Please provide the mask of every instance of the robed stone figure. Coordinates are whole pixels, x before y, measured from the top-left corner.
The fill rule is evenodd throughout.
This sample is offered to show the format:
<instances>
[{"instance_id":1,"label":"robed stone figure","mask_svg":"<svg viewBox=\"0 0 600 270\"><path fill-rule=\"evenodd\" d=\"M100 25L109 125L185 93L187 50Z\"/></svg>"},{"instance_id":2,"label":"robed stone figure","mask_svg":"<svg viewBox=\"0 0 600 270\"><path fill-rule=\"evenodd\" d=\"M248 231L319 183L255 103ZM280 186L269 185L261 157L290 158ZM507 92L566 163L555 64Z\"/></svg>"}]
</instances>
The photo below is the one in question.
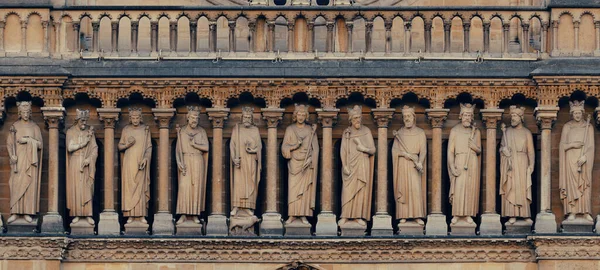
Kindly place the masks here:
<instances>
[{"instance_id":1,"label":"robed stone figure","mask_svg":"<svg viewBox=\"0 0 600 270\"><path fill-rule=\"evenodd\" d=\"M342 163L342 210L338 224L341 226L348 222L354 221L361 226L366 226L366 221L370 220L371 213L371 205L374 165L374 155L376 150L373 138L370 129L362 125L362 109L359 105L348 109L349 120L351 125L343 133L340 152Z\"/></svg>"},{"instance_id":2,"label":"robed stone figure","mask_svg":"<svg viewBox=\"0 0 600 270\"><path fill-rule=\"evenodd\" d=\"M95 140L94 129L87 124L89 117L89 110L81 110L77 109L75 122L72 127L67 130L66 136L67 152L66 167L67 207L69 210L69 214L73 219L71 225L76 224L84 217L89 225L94 225L93 214L93 204L94 186L96 167L96 162L98 155L98 147Z\"/></svg>"},{"instance_id":3,"label":"robed stone figure","mask_svg":"<svg viewBox=\"0 0 600 270\"><path fill-rule=\"evenodd\" d=\"M507 128L502 123L502 129L503 135L500 148L500 160L501 158L500 173L501 177L500 182L499 193L501 196L501 212L503 217L509 217L508 224L514 224L518 218L524 218L528 223L531 222L531 214L530 205L532 201L532 179L531 177L535 163L535 152L532 134L524 125L524 108L520 108L515 106L510 106L510 122L511 126Z\"/></svg>"},{"instance_id":4,"label":"robed stone figure","mask_svg":"<svg viewBox=\"0 0 600 270\"><path fill-rule=\"evenodd\" d=\"M591 222L594 222L591 215L591 193L592 173L594 161L594 134L593 127L590 123L590 119L584 120L584 102L575 101L570 103L570 111L572 120L565 124L562 131L559 149L559 180L560 198L562 202L565 215L568 215L567 220L572 221L579 215Z\"/></svg>"},{"instance_id":5,"label":"robed stone figure","mask_svg":"<svg viewBox=\"0 0 600 270\"><path fill-rule=\"evenodd\" d=\"M448 142L447 159L448 169L450 176L450 184L449 201L452 205L452 213L453 217L451 223L455 224L461 219L465 221L469 224L473 224L472 217L477 215L479 206L480 184L480 173L481 135L480 131L474 126L473 119L475 106L471 104L460 104L461 108L459 118L461 122L451 129Z\"/></svg>"},{"instance_id":6,"label":"robed stone figure","mask_svg":"<svg viewBox=\"0 0 600 270\"><path fill-rule=\"evenodd\" d=\"M257 198L262 166L262 157L261 159L262 143L258 129L253 122L253 108L247 107L242 107L242 123L237 123L233 128L230 144L230 166L232 182L230 187L231 191L231 208L232 206L231 216L236 216L240 217L244 216L249 217L253 216L256 205Z\"/></svg>"},{"instance_id":7,"label":"robed stone figure","mask_svg":"<svg viewBox=\"0 0 600 270\"><path fill-rule=\"evenodd\" d=\"M176 214L181 215L177 222L178 225L183 223L191 219L196 225L201 223L199 216L205 209L208 160L209 143L206 131L199 125L200 108L193 106L189 106L187 116L187 125L181 128L177 127L176 159L178 170L178 186Z\"/></svg>"},{"instance_id":8,"label":"robed stone figure","mask_svg":"<svg viewBox=\"0 0 600 270\"><path fill-rule=\"evenodd\" d=\"M6 223L10 224L20 218L24 218L26 222L31 223L39 210L42 157L43 141L40 129L36 123L31 120L31 102L17 102L19 118L10 128L10 132L6 138L6 143L10 159L10 176L9 180L10 198L10 216Z\"/></svg>"},{"instance_id":9,"label":"robed stone figure","mask_svg":"<svg viewBox=\"0 0 600 270\"><path fill-rule=\"evenodd\" d=\"M416 116L413 107L404 106L402 110L402 114L404 125L401 129L394 133L394 140L392 150L394 196L396 203L396 218L400 220L400 223L404 223L408 220L414 220L420 225L424 224L423 219L426 215L426 202L425 189L426 177L425 168L427 152L427 140L424 130L416 126Z\"/></svg>"},{"instance_id":10,"label":"robed stone figure","mask_svg":"<svg viewBox=\"0 0 600 270\"><path fill-rule=\"evenodd\" d=\"M316 135L316 125L310 126L307 122L309 114L307 105L296 105L293 116L293 124L287 127L285 133L282 146L282 154L284 158L288 160L288 213L289 217L285 224L292 224L298 219L304 224L309 224L307 217L312 217L315 206L319 150L318 139Z\"/></svg>"},{"instance_id":11,"label":"robed stone figure","mask_svg":"<svg viewBox=\"0 0 600 270\"><path fill-rule=\"evenodd\" d=\"M122 185L121 189L122 197L122 206L123 216L128 218L127 223L138 221L144 224L148 224L145 218L147 216L148 204L150 197L150 167L150 163L152 152L152 147L149 127L142 123L142 112L141 108L131 108L129 111L130 124L124 127L118 146L119 151L124 152L121 161L121 177Z\"/></svg>"}]
</instances>

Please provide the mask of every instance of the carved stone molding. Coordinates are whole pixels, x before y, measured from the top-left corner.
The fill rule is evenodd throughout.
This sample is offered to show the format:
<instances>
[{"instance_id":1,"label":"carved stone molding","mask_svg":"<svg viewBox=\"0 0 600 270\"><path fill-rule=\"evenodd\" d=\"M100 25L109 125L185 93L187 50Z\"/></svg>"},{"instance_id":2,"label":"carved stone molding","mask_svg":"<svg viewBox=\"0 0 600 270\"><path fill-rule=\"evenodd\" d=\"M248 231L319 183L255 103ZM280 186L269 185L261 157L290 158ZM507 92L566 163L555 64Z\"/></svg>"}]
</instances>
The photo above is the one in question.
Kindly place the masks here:
<instances>
[{"instance_id":1,"label":"carved stone molding","mask_svg":"<svg viewBox=\"0 0 600 270\"><path fill-rule=\"evenodd\" d=\"M600 237L591 235L589 236L530 236L529 239L535 248L537 259L541 260L545 259L554 260L574 259L579 260L600 260Z\"/></svg>"},{"instance_id":2,"label":"carved stone molding","mask_svg":"<svg viewBox=\"0 0 600 270\"><path fill-rule=\"evenodd\" d=\"M71 240L67 238L61 237L0 237L0 259L5 260L27 259L29 260L38 259L53 260L51 259L59 260L64 258L64 253L68 245Z\"/></svg>"}]
</instances>

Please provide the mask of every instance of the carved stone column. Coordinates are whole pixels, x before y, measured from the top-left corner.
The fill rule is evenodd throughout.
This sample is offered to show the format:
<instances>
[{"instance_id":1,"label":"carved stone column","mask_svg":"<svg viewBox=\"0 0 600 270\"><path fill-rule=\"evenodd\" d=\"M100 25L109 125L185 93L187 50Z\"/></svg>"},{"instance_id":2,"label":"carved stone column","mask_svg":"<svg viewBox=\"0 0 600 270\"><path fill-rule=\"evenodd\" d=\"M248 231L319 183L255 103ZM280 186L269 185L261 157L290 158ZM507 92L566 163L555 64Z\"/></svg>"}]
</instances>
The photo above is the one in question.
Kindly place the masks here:
<instances>
[{"instance_id":1,"label":"carved stone column","mask_svg":"<svg viewBox=\"0 0 600 270\"><path fill-rule=\"evenodd\" d=\"M596 223L594 228L596 233L596 234L600 234L600 222L598 222L600 219L600 214L598 214L596 218ZM598 107L595 109L596 125L599 126L600 126L600 107ZM599 29L599 27L596 27L596 29ZM598 40L598 35L597 38ZM598 24L600 24L599 22Z\"/></svg>"},{"instance_id":2,"label":"carved stone column","mask_svg":"<svg viewBox=\"0 0 600 270\"><path fill-rule=\"evenodd\" d=\"M529 53L529 28L530 26L531 25L523 23L525 24L522 24L522 37L523 37L521 41L522 45L522 49L523 53Z\"/></svg>"},{"instance_id":3,"label":"carved stone column","mask_svg":"<svg viewBox=\"0 0 600 270\"><path fill-rule=\"evenodd\" d=\"M502 114L504 110L500 109L483 109L480 110L486 129L485 164L485 187L486 191L485 196L486 207L484 212L481 216L480 235L502 235L502 225L500 220L500 216L496 211L496 197L497 193L496 188L497 170L496 172L497 146L497 128L498 122L502 120Z\"/></svg>"},{"instance_id":4,"label":"carved stone column","mask_svg":"<svg viewBox=\"0 0 600 270\"><path fill-rule=\"evenodd\" d=\"M260 224L259 234L262 236L282 236L284 232L281 214L278 212L277 203L278 186L280 185L280 181L278 173L278 161L279 155L277 137L277 128L285 110L277 108L266 108L262 110L263 119L266 121L268 129L267 156L266 169L267 167L266 186L266 210L262 217L262 221Z\"/></svg>"},{"instance_id":5,"label":"carved stone column","mask_svg":"<svg viewBox=\"0 0 600 270\"><path fill-rule=\"evenodd\" d=\"M484 53L489 53L490 51L490 31L491 23L489 22L484 22L483 25L483 33Z\"/></svg>"},{"instance_id":6,"label":"carved stone column","mask_svg":"<svg viewBox=\"0 0 600 270\"><path fill-rule=\"evenodd\" d=\"M502 53L504 54L508 53L509 43L510 39L509 34L510 27L510 23L506 23L502 25L503 33L503 42Z\"/></svg>"},{"instance_id":7,"label":"carved stone column","mask_svg":"<svg viewBox=\"0 0 600 270\"><path fill-rule=\"evenodd\" d=\"M333 211L332 205L333 185L333 172L332 168L333 160L333 151L334 153L332 134L332 128L336 121L339 109L317 109L318 117L323 127L322 138L321 185L321 198L320 203L321 207L321 211L318 215L318 219L315 232L317 236L337 236L338 234L337 218Z\"/></svg>"},{"instance_id":8,"label":"carved stone column","mask_svg":"<svg viewBox=\"0 0 600 270\"><path fill-rule=\"evenodd\" d=\"M294 36L294 28L295 24L293 23L288 23L287 28L288 28L287 45L288 52L293 52L294 50L294 41L295 43Z\"/></svg>"},{"instance_id":9,"label":"carved stone column","mask_svg":"<svg viewBox=\"0 0 600 270\"><path fill-rule=\"evenodd\" d=\"M327 53L329 53L333 52L334 46L334 30L335 22L329 21L327 22L326 23L327 32L326 41L326 49Z\"/></svg>"},{"instance_id":10,"label":"carved stone column","mask_svg":"<svg viewBox=\"0 0 600 270\"><path fill-rule=\"evenodd\" d=\"M93 32L92 39L92 49L93 53L98 53L99 47L99 32L100 22L92 22L92 28Z\"/></svg>"},{"instance_id":11,"label":"carved stone column","mask_svg":"<svg viewBox=\"0 0 600 270\"><path fill-rule=\"evenodd\" d=\"M580 42L579 37L580 21L573 21L574 35L574 47L573 56L580 56L579 44Z\"/></svg>"},{"instance_id":12,"label":"carved stone column","mask_svg":"<svg viewBox=\"0 0 600 270\"><path fill-rule=\"evenodd\" d=\"M132 56L137 56L138 52L138 36L139 22L137 21L131 21L131 46Z\"/></svg>"},{"instance_id":13,"label":"carved stone column","mask_svg":"<svg viewBox=\"0 0 600 270\"><path fill-rule=\"evenodd\" d=\"M307 45L307 52L313 52L314 48L314 22L310 21L312 22L308 22L307 26L308 30L307 38L308 36Z\"/></svg>"},{"instance_id":14,"label":"carved stone column","mask_svg":"<svg viewBox=\"0 0 600 270\"><path fill-rule=\"evenodd\" d=\"M42 233L64 233L63 219L59 212L58 202L59 190L59 127L64 118L65 112L65 107L42 107L41 109L49 130L48 151L48 213L43 216L42 228L41 229Z\"/></svg>"},{"instance_id":15,"label":"carved stone column","mask_svg":"<svg viewBox=\"0 0 600 270\"><path fill-rule=\"evenodd\" d=\"M63 45L64 47L63 41L60 37L61 31L61 23L59 22L52 22L53 26L53 31L55 42L55 48L53 52L53 55L60 55L63 50ZM2 39L0 37L0 43L2 43ZM0 54L2 52L1 48L0 50ZM48 45L49 47L50 49L50 45Z\"/></svg>"},{"instance_id":16,"label":"carved stone column","mask_svg":"<svg viewBox=\"0 0 600 270\"><path fill-rule=\"evenodd\" d=\"M227 222L227 217L225 214L223 194L224 190L223 185L223 127L229 113L229 108L208 108L206 110L213 127L212 158L212 193L211 191L212 203L211 212L208 217L206 231L207 235L228 235L229 230Z\"/></svg>"},{"instance_id":17,"label":"carved stone column","mask_svg":"<svg viewBox=\"0 0 600 270\"><path fill-rule=\"evenodd\" d=\"M98 235L119 235L121 230L119 220L119 216L114 207L115 203L114 196L115 190L114 186L115 176L115 127L117 122L118 122L121 109L115 108L99 108L97 110L100 121L102 121L104 125L104 208L100 216L98 227Z\"/></svg>"},{"instance_id":18,"label":"carved stone column","mask_svg":"<svg viewBox=\"0 0 600 270\"><path fill-rule=\"evenodd\" d=\"M395 110L381 108L379 109L373 109L372 113L378 127L377 152L377 177L376 206L376 212L373 218L373 223L371 231L372 236L393 236L392 217L388 212L388 204L387 200L388 196L388 129L389 121L391 120Z\"/></svg>"},{"instance_id":19,"label":"carved stone column","mask_svg":"<svg viewBox=\"0 0 600 270\"><path fill-rule=\"evenodd\" d=\"M392 34L391 32L393 24L392 21L386 21L385 23L384 21L385 33L385 52L386 54L390 54L392 50Z\"/></svg>"},{"instance_id":20,"label":"carved stone column","mask_svg":"<svg viewBox=\"0 0 600 270\"><path fill-rule=\"evenodd\" d=\"M442 180L442 155L443 151L442 146L442 128L450 109L441 109L427 109L426 113L432 127L432 151L431 155L432 159L431 164L431 211L427 218L426 228L426 235L447 235L448 231L448 226L446 222L446 217L442 211L442 198L441 194L442 188L441 184Z\"/></svg>"},{"instance_id":21,"label":"carved stone column","mask_svg":"<svg viewBox=\"0 0 600 270\"><path fill-rule=\"evenodd\" d=\"M541 53L548 53L548 32L549 26L548 22L542 22L541 29L542 27L541 36ZM597 38L597 46L598 44L597 49L600 45L600 37L598 35ZM600 24L598 24L599 25L600 27Z\"/></svg>"},{"instance_id":22,"label":"carved stone column","mask_svg":"<svg viewBox=\"0 0 600 270\"><path fill-rule=\"evenodd\" d=\"M275 21L268 21L267 24L267 48L268 52L274 52L275 44Z\"/></svg>"},{"instance_id":23,"label":"carved stone column","mask_svg":"<svg viewBox=\"0 0 600 270\"><path fill-rule=\"evenodd\" d=\"M432 27L432 22L425 22L424 24L425 44L425 52L427 53L431 53L432 49L431 44L432 46L432 31L431 33ZM404 47L406 48L404 49L405 53L406 53L410 52L409 48Z\"/></svg>"},{"instance_id":24,"label":"carved stone column","mask_svg":"<svg viewBox=\"0 0 600 270\"><path fill-rule=\"evenodd\" d=\"M373 21L366 21L365 24L365 53L371 53L372 51L372 39L373 25Z\"/></svg>"},{"instance_id":25,"label":"carved stone column","mask_svg":"<svg viewBox=\"0 0 600 270\"><path fill-rule=\"evenodd\" d=\"M470 51L470 30L471 24L470 22L466 22L464 23L463 24L463 44L464 44L463 48L465 53L469 53Z\"/></svg>"},{"instance_id":26,"label":"carved stone column","mask_svg":"<svg viewBox=\"0 0 600 270\"><path fill-rule=\"evenodd\" d=\"M157 122L159 127L158 163L159 164L158 171L158 211L154 216L154 220L152 228L153 235L173 235L175 231L173 221L173 216L169 209L169 184L170 180L169 173L170 156L169 135L169 129L172 117L175 115L176 110L173 108L169 109L151 109Z\"/></svg>"},{"instance_id":27,"label":"carved stone column","mask_svg":"<svg viewBox=\"0 0 600 270\"><path fill-rule=\"evenodd\" d=\"M208 39L209 45L209 51L212 52L216 52L217 48L217 28L216 21L210 21L209 24L209 35Z\"/></svg>"},{"instance_id":28,"label":"carved stone column","mask_svg":"<svg viewBox=\"0 0 600 270\"><path fill-rule=\"evenodd\" d=\"M21 21L21 54L27 55L27 28L28 24L27 21Z\"/></svg>"},{"instance_id":29,"label":"carved stone column","mask_svg":"<svg viewBox=\"0 0 600 270\"><path fill-rule=\"evenodd\" d=\"M42 22L43 34L43 38L42 53L46 54L47 53L49 52L50 38L49 31L49 27L48 27L50 22L46 21L44 21Z\"/></svg>"},{"instance_id":30,"label":"carved stone column","mask_svg":"<svg viewBox=\"0 0 600 270\"><path fill-rule=\"evenodd\" d=\"M411 23L405 23L404 28L405 32L404 39L404 43L405 53L409 53L410 52L411 40Z\"/></svg>"},{"instance_id":31,"label":"carved stone column","mask_svg":"<svg viewBox=\"0 0 600 270\"><path fill-rule=\"evenodd\" d=\"M596 33L595 44L595 48L594 55L596 56L600 55L600 21L595 21L594 24ZM0 48L0 52L2 51ZM0 46L2 46L1 43Z\"/></svg>"},{"instance_id":32,"label":"carved stone column","mask_svg":"<svg viewBox=\"0 0 600 270\"><path fill-rule=\"evenodd\" d=\"M151 55L153 55L154 56L158 54L158 28L159 26L158 21L152 21L150 22L151 30Z\"/></svg>"},{"instance_id":33,"label":"carved stone column","mask_svg":"<svg viewBox=\"0 0 600 270\"><path fill-rule=\"evenodd\" d=\"M248 21L249 34L249 38L248 43L249 53L253 53L255 52L255 48L256 28L256 22L254 21L250 21L249 23Z\"/></svg>"},{"instance_id":34,"label":"carved stone column","mask_svg":"<svg viewBox=\"0 0 600 270\"><path fill-rule=\"evenodd\" d=\"M177 49L178 35L177 30L178 26L178 22L176 21L172 21L170 22L169 23L169 29L170 53L173 57L177 55Z\"/></svg>"},{"instance_id":35,"label":"carved stone column","mask_svg":"<svg viewBox=\"0 0 600 270\"><path fill-rule=\"evenodd\" d=\"M236 37L235 35L236 21L228 21L229 35L229 51L232 52L236 52Z\"/></svg>"},{"instance_id":36,"label":"carved stone column","mask_svg":"<svg viewBox=\"0 0 600 270\"><path fill-rule=\"evenodd\" d=\"M552 148L551 135L553 123L556 120L559 107L549 107L537 107L535 110L535 115L541 130L541 166L540 171L541 175L540 182L540 211L536 216L534 228L536 233L557 233L557 223L551 209L551 164L552 156L551 152Z\"/></svg>"},{"instance_id":37,"label":"carved stone column","mask_svg":"<svg viewBox=\"0 0 600 270\"><path fill-rule=\"evenodd\" d=\"M444 32L444 52L446 53L450 53L451 49L451 22L443 22Z\"/></svg>"},{"instance_id":38,"label":"carved stone column","mask_svg":"<svg viewBox=\"0 0 600 270\"><path fill-rule=\"evenodd\" d=\"M559 54L558 41L558 26L559 22L557 21L552 21L552 47L551 54L553 55L557 55Z\"/></svg>"},{"instance_id":39,"label":"carved stone column","mask_svg":"<svg viewBox=\"0 0 600 270\"><path fill-rule=\"evenodd\" d=\"M0 53L4 53L5 49L4 48L4 37L5 23L4 21L0 21Z\"/></svg>"},{"instance_id":40,"label":"carved stone column","mask_svg":"<svg viewBox=\"0 0 600 270\"><path fill-rule=\"evenodd\" d=\"M117 21L113 22L111 22L111 52L116 55L117 53L118 55L118 40L119 22Z\"/></svg>"},{"instance_id":41,"label":"carved stone column","mask_svg":"<svg viewBox=\"0 0 600 270\"><path fill-rule=\"evenodd\" d=\"M352 35L353 27L353 23L352 21L348 22L347 20L346 24L347 36L347 44L346 52L348 53L352 53L353 51L353 42Z\"/></svg>"},{"instance_id":42,"label":"carved stone column","mask_svg":"<svg viewBox=\"0 0 600 270\"><path fill-rule=\"evenodd\" d=\"M190 21L190 52L195 53L197 50L197 30L198 22L197 20L194 20Z\"/></svg>"}]
</instances>

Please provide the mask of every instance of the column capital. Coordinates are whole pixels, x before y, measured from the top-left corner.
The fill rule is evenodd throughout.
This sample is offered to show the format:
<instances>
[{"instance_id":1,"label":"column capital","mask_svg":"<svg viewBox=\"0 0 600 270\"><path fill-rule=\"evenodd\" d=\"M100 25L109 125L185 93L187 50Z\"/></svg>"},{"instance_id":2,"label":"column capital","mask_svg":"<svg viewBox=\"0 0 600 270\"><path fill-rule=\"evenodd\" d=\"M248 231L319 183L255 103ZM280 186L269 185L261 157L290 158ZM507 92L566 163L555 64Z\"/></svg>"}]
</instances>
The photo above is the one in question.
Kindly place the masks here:
<instances>
[{"instance_id":1,"label":"column capital","mask_svg":"<svg viewBox=\"0 0 600 270\"><path fill-rule=\"evenodd\" d=\"M92 25L93 31L99 31L100 23L101 22L92 22Z\"/></svg>"},{"instance_id":2,"label":"column capital","mask_svg":"<svg viewBox=\"0 0 600 270\"><path fill-rule=\"evenodd\" d=\"M168 129L172 118L175 114L176 113L176 109L172 108L164 109L159 109L153 108L152 111L155 121L159 124L159 128L162 129Z\"/></svg>"},{"instance_id":3,"label":"column capital","mask_svg":"<svg viewBox=\"0 0 600 270\"><path fill-rule=\"evenodd\" d=\"M471 26L471 23L469 22L465 22L464 21L463 26L464 31L469 31Z\"/></svg>"},{"instance_id":4,"label":"column capital","mask_svg":"<svg viewBox=\"0 0 600 270\"><path fill-rule=\"evenodd\" d=\"M339 109L316 109L319 121L320 121L323 128L332 128L336 121L337 121L337 117L339 112Z\"/></svg>"},{"instance_id":5,"label":"column capital","mask_svg":"<svg viewBox=\"0 0 600 270\"><path fill-rule=\"evenodd\" d=\"M43 107L41 108L44 118L50 129L58 129L60 124L64 118L65 114L65 108L63 107Z\"/></svg>"},{"instance_id":6,"label":"column capital","mask_svg":"<svg viewBox=\"0 0 600 270\"><path fill-rule=\"evenodd\" d=\"M224 125L225 120L227 120L228 116L230 110L227 108L207 108L206 111L208 115L214 129L222 129Z\"/></svg>"},{"instance_id":7,"label":"column capital","mask_svg":"<svg viewBox=\"0 0 600 270\"><path fill-rule=\"evenodd\" d=\"M531 25L527 23L523 23L521 26L523 29L523 31L528 31L530 26Z\"/></svg>"},{"instance_id":8,"label":"column capital","mask_svg":"<svg viewBox=\"0 0 600 270\"><path fill-rule=\"evenodd\" d=\"M483 29L489 31L491 26L491 22L483 22Z\"/></svg>"},{"instance_id":9,"label":"column capital","mask_svg":"<svg viewBox=\"0 0 600 270\"><path fill-rule=\"evenodd\" d=\"M119 108L98 108L97 111L99 118L100 121L104 123L104 127L107 128L114 129L116 125L116 124L119 120L121 109Z\"/></svg>"},{"instance_id":10,"label":"column capital","mask_svg":"<svg viewBox=\"0 0 600 270\"><path fill-rule=\"evenodd\" d=\"M539 107L535 108L535 116L539 126L541 130L546 129L552 129L554 122L557 118L557 116L559 109L558 107L554 107L550 106L551 107Z\"/></svg>"},{"instance_id":11,"label":"column capital","mask_svg":"<svg viewBox=\"0 0 600 270\"><path fill-rule=\"evenodd\" d=\"M328 21L327 20L326 25L328 31L333 31L335 24L336 23L332 21Z\"/></svg>"},{"instance_id":12,"label":"column capital","mask_svg":"<svg viewBox=\"0 0 600 270\"><path fill-rule=\"evenodd\" d=\"M119 29L119 21L112 21L111 23L111 27L113 31L115 31Z\"/></svg>"},{"instance_id":13,"label":"column capital","mask_svg":"<svg viewBox=\"0 0 600 270\"><path fill-rule=\"evenodd\" d=\"M426 113L427 117L430 122L431 126L434 128L442 128L445 120L447 119L448 114L450 110L448 109L444 109L439 108L435 109L426 109Z\"/></svg>"},{"instance_id":14,"label":"column capital","mask_svg":"<svg viewBox=\"0 0 600 270\"><path fill-rule=\"evenodd\" d=\"M392 118L395 112L395 109L387 108L375 108L377 109L372 109L372 114L377 124L378 128L387 128L389 124L389 122Z\"/></svg>"},{"instance_id":15,"label":"column capital","mask_svg":"<svg viewBox=\"0 0 600 270\"><path fill-rule=\"evenodd\" d=\"M487 129L496 129L497 127L498 122L501 121L504 110L502 109L481 109L480 111L483 120Z\"/></svg>"},{"instance_id":16,"label":"column capital","mask_svg":"<svg viewBox=\"0 0 600 270\"><path fill-rule=\"evenodd\" d=\"M277 128L283 116L285 109L279 108L263 108L265 109L261 109L263 119L266 121L268 129L269 128Z\"/></svg>"},{"instance_id":17,"label":"column capital","mask_svg":"<svg viewBox=\"0 0 600 270\"><path fill-rule=\"evenodd\" d=\"M404 30L406 31L410 31L412 26L412 23L410 22L406 22L404 25Z\"/></svg>"},{"instance_id":18,"label":"column capital","mask_svg":"<svg viewBox=\"0 0 600 270\"><path fill-rule=\"evenodd\" d=\"M597 107L595 110L596 124L599 125L600 125L600 107Z\"/></svg>"}]
</instances>

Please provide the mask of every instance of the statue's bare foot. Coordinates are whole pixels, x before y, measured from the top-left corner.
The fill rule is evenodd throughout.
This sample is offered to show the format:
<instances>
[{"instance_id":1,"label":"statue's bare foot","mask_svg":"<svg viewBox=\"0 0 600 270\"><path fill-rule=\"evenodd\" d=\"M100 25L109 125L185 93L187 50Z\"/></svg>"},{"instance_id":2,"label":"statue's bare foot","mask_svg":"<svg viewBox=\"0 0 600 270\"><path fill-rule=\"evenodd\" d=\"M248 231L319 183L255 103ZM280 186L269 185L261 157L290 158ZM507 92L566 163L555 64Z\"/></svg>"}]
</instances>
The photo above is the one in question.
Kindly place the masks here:
<instances>
[{"instance_id":1,"label":"statue's bare foot","mask_svg":"<svg viewBox=\"0 0 600 270\"><path fill-rule=\"evenodd\" d=\"M458 221L458 217L454 216L451 221L452 224L456 224Z\"/></svg>"},{"instance_id":2,"label":"statue's bare foot","mask_svg":"<svg viewBox=\"0 0 600 270\"><path fill-rule=\"evenodd\" d=\"M338 222L338 226L341 226L345 224L345 223L349 220L345 218L341 218Z\"/></svg>"},{"instance_id":3,"label":"statue's bare foot","mask_svg":"<svg viewBox=\"0 0 600 270\"><path fill-rule=\"evenodd\" d=\"M126 223L129 224L133 222L133 218L131 217L128 218Z\"/></svg>"},{"instance_id":4,"label":"statue's bare foot","mask_svg":"<svg viewBox=\"0 0 600 270\"><path fill-rule=\"evenodd\" d=\"M529 223L533 223L532 219L530 218L526 218L525 221Z\"/></svg>"},{"instance_id":5,"label":"statue's bare foot","mask_svg":"<svg viewBox=\"0 0 600 270\"><path fill-rule=\"evenodd\" d=\"M28 215L24 215L24 219L29 223L31 223L33 220L32 216Z\"/></svg>"},{"instance_id":6,"label":"statue's bare foot","mask_svg":"<svg viewBox=\"0 0 600 270\"><path fill-rule=\"evenodd\" d=\"M7 224L9 224L15 221L18 217L18 215L14 214L10 216L7 221Z\"/></svg>"},{"instance_id":7,"label":"statue's bare foot","mask_svg":"<svg viewBox=\"0 0 600 270\"><path fill-rule=\"evenodd\" d=\"M235 216L237 214L238 208L236 207L234 207L230 213L230 216Z\"/></svg>"},{"instance_id":8,"label":"statue's bare foot","mask_svg":"<svg viewBox=\"0 0 600 270\"><path fill-rule=\"evenodd\" d=\"M473 221L472 217L469 216L465 219L467 219L467 223L471 224L475 222Z\"/></svg>"},{"instance_id":9,"label":"statue's bare foot","mask_svg":"<svg viewBox=\"0 0 600 270\"><path fill-rule=\"evenodd\" d=\"M290 216L286 221L285 223L288 224L290 224L294 222L296 218L294 216Z\"/></svg>"},{"instance_id":10,"label":"statue's bare foot","mask_svg":"<svg viewBox=\"0 0 600 270\"><path fill-rule=\"evenodd\" d=\"M575 214L571 214L568 216L568 220L571 221L575 220L575 216L576 218Z\"/></svg>"},{"instance_id":11,"label":"statue's bare foot","mask_svg":"<svg viewBox=\"0 0 600 270\"><path fill-rule=\"evenodd\" d=\"M95 225L95 222L93 218L91 217L87 217L86 220L90 225Z\"/></svg>"},{"instance_id":12,"label":"statue's bare foot","mask_svg":"<svg viewBox=\"0 0 600 270\"><path fill-rule=\"evenodd\" d=\"M400 219L399 223L406 223L407 220L405 219Z\"/></svg>"},{"instance_id":13,"label":"statue's bare foot","mask_svg":"<svg viewBox=\"0 0 600 270\"><path fill-rule=\"evenodd\" d=\"M302 223L305 224L309 224L309 223L306 217L305 218L304 216L300 218Z\"/></svg>"},{"instance_id":14,"label":"statue's bare foot","mask_svg":"<svg viewBox=\"0 0 600 270\"><path fill-rule=\"evenodd\" d=\"M361 219L356 219L357 223L362 226L366 226L366 224L365 220Z\"/></svg>"},{"instance_id":15,"label":"statue's bare foot","mask_svg":"<svg viewBox=\"0 0 600 270\"><path fill-rule=\"evenodd\" d=\"M79 222L80 218L81 217L74 217L71 223L71 224L75 224Z\"/></svg>"},{"instance_id":16,"label":"statue's bare foot","mask_svg":"<svg viewBox=\"0 0 600 270\"><path fill-rule=\"evenodd\" d=\"M422 219L418 218L414 220L420 225L424 225L424 221Z\"/></svg>"},{"instance_id":17,"label":"statue's bare foot","mask_svg":"<svg viewBox=\"0 0 600 270\"><path fill-rule=\"evenodd\" d=\"M587 220L593 222L593 218L592 217L590 214L586 214L585 217Z\"/></svg>"},{"instance_id":18,"label":"statue's bare foot","mask_svg":"<svg viewBox=\"0 0 600 270\"><path fill-rule=\"evenodd\" d=\"M147 224L147 219L146 221L145 217L141 217L140 220L141 223L146 224Z\"/></svg>"},{"instance_id":19,"label":"statue's bare foot","mask_svg":"<svg viewBox=\"0 0 600 270\"><path fill-rule=\"evenodd\" d=\"M198 216L194 216L193 219L194 223L199 224L201 223L199 217Z\"/></svg>"},{"instance_id":20,"label":"statue's bare foot","mask_svg":"<svg viewBox=\"0 0 600 270\"><path fill-rule=\"evenodd\" d=\"M513 224L517 221L516 217L511 217L508 221L508 223Z\"/></svg>"},{"instance_id":21,"label":"statue's bare foot","mask_svg":"<svg viewBox=\"0 0 600 270\"><path fill-rule=\"evenodd\" d=\"M183 224L186 220L186 218L187 220L186 215L181 215L177 222L175 223L178 224Z\"/></svg>"}]
</instances>

